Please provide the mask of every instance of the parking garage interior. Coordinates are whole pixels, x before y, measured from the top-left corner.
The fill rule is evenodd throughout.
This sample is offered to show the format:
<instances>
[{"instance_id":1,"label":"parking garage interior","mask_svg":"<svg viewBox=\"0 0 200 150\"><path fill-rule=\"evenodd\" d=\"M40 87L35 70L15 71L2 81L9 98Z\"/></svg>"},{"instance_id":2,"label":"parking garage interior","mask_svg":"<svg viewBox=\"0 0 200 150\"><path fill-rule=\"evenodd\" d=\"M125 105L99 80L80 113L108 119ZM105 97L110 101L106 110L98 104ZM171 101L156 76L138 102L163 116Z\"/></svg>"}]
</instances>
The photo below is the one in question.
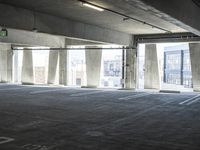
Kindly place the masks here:
<instances>
[{"instance_id":1,"label":"parking garage interior","mask_svg":"<svg viewBox=\"0 0 200 150\"><path fill-rule=\"evenodd\" d=\"M153 1L145 0L44 0L0 0L0 127L0 150L199 150L200 126L200 63L199 59L200 53L200 24L199 20L200 10L200 0L167 0L157 0Z\"/></svg>"}]
</instances>

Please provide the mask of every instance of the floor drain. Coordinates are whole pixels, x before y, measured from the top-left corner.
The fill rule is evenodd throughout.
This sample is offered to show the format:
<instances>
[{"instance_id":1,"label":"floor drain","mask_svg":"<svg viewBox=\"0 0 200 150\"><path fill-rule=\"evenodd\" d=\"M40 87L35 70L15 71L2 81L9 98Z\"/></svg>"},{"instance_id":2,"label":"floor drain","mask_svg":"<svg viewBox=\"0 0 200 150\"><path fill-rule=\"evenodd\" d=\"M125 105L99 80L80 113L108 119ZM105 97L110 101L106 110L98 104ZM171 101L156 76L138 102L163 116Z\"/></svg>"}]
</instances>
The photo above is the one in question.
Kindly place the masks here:
<instances>
[{"instance_id":1,"label":"floor drain","mask_svg":"<svg viewBox=\"0 0 200 150\"><path fill-rule=\"evenodd\" d=\"M14 141L14 139L13 138L5 137L0 137L0 144L3 144L8 143Z\"/></svg>"},{"instance_id":2,"label":"floor drain","mask_svg":"<svg viewBox=\"0 0 200 150\"><path fill-rule=\"evenodd\" d=\"M102 132L96 131L90 131L85 134L89 136L96 137L103 136L104 134Z\"/></svg>"}]
</instances>

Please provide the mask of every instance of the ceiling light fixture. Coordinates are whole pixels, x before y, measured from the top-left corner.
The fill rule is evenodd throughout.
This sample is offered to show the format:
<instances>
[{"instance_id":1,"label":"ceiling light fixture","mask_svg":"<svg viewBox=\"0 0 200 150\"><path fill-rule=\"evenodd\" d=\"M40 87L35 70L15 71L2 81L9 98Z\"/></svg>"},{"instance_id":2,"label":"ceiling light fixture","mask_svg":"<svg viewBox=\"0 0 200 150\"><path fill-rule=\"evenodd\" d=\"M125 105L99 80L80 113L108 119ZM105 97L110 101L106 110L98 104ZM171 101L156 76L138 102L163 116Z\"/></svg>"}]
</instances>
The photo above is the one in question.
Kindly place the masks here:
<instances>
[{"instance_id":1,"label":"ceiling light fixture","mask_svg":"<svg viewBox=\"0 0 200 150\"><path fill-rule=\"evenodd\" d=\"M104 11L105 10L101 8L91 4L84 2L83 1L83 5L90 8L100 11Z\"/></svg>"}]
</instances>

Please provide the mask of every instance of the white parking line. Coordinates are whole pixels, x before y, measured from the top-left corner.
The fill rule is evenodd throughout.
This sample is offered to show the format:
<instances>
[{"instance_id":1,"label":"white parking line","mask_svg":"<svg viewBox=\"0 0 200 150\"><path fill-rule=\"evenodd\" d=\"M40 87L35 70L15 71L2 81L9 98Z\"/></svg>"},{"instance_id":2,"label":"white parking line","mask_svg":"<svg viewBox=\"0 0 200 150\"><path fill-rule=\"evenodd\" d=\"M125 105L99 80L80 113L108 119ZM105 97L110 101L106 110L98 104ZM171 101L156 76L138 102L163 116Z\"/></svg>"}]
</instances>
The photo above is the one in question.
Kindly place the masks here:
<instances>
[{"instance_id":1,"label":"white parking line","mask_svg":"<svg viewBox=\"0 0 200 150\"><path fill-rule=\"evenodd\" d=\"M139 93L141 94L137 94L133 95L120 98L117 100L128 100L136 98L138 98L146 96L151 95L150 93Z\"/></svg>"},{"instance_id":2,"label":"white parking line","mask_svg":"<svg viewBox=\"0 0 200 150\"><path fill-rule=\"evenodd\" d=\"M73 97L83 96L90 95L104 92L106 91L94 91L90 92L88 92L76 93L69 96Z\"/></svg>"},{"instance_id":3,"label":"white parking line","mask_svg":"<svg viewBox=\"0 0 200 150\"><path fill-rule=\"evenodd\" d=\"M194 103L199 101L200 99L200 98L198 98L186 104L189 105L190 105Z\"/></svg>"},{"instance_id":4,"label":"white parking line","mask_svg":"<svg viewBox=\"0 0 200 150\"><path fill-rule=\"evenodd\" d=\"M5 137L0 137L0 144L8 143L14 141L14 139L13 138Z\"/></svg>"},{"instance_id":5,"label":"white parking line","mask_svg":"<svg viewBox=\"0 0 200 150\"><path fill-rule=\"evenodd\" d=\"M200 98L200 94L197 95L184 101L178 104L182 105L188 103L189 104L191 102L196 101L197 98Z\"/></svg>"}]
</instances>

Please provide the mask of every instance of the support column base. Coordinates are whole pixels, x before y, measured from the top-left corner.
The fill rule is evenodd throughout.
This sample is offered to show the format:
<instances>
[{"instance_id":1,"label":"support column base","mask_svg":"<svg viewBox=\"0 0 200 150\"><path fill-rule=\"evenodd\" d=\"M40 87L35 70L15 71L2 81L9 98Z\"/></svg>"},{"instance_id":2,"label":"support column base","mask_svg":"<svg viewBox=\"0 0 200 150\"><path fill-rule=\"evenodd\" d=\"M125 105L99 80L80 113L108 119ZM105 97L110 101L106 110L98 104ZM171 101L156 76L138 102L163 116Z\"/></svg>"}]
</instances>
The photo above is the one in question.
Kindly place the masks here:
<instances>
[{"instance_id":1,"label":"support column base","mask_svg":"<svg viewBox=\"0 0 200 150\"><path fill-rule=\"evenodd\" d=\"M193 88L193 92L200 92L200 90L194 89Z\"/></svg>"},{"instance_id":2,"label":"support column base","mask_svg":"<svg viewBox=\"0 0 200 150\"><path fill-rule=\"evenodd\" d=\"M131 90L135 91L137 89L133 88L121 88L117 90Z\"/></svg>"},{"instance_id":3,"label":"support column base","mask_svg":"<svg viewBox=\"0 0 200 150\"><path fill-rule=\"evenodd\" d=\"M22 82L22 85L34 85L34 83L28 83Z\"/></svg>"},{"instance_id":4,"label":"support column base","mask_svg":"<svg viewBox=\"0 0 200 150\"><path fill-rule=\"evenodd\" d=\"M9 83L6 81L0 81L0 83Z\"/></svg>"},{"instance_id":5,"label":"support column base","mask_svg":"<svg viewBox=\"0 0 200 150\"><path fill-rule=\"evenodd\" d=\"M97 86L81 86L81 88L97 88Z\"/></svg>"}]
</instances>

